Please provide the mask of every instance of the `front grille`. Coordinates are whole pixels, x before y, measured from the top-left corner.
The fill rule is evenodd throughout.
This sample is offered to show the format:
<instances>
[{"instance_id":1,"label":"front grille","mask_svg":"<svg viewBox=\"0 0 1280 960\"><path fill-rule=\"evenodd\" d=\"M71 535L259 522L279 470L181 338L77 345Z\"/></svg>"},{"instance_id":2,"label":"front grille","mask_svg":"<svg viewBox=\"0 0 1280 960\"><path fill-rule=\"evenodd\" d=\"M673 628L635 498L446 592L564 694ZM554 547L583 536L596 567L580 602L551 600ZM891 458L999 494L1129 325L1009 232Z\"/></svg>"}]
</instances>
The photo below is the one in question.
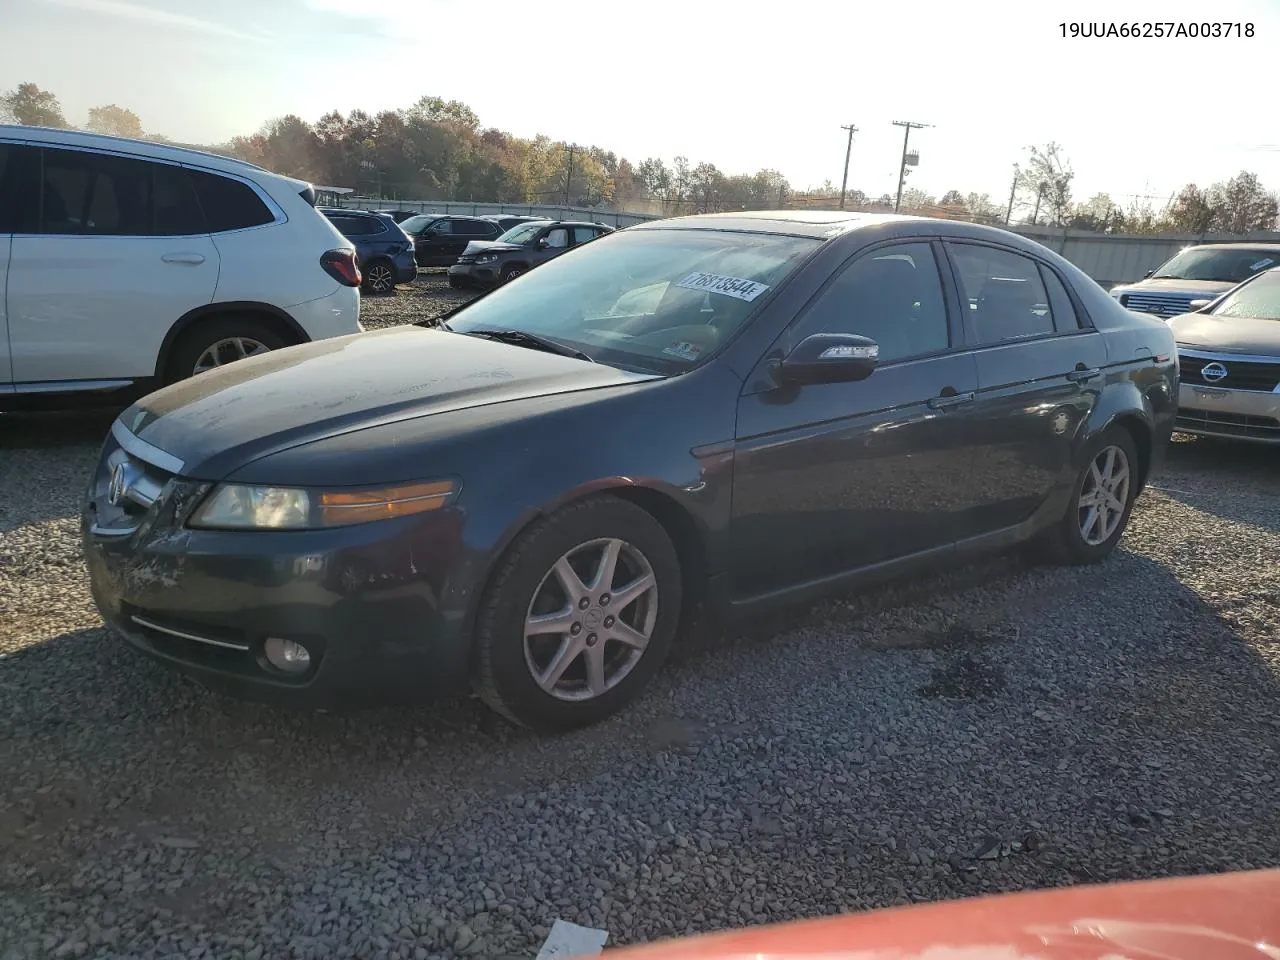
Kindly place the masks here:
<instances>
[{"instance_id":1,"label":"front grille","mask_svg":"<svg viewBox=\"0 0 1280 960\"><path fill-rule=\"evenodd\" d=\"M1280 385L1280 356L1273 361L1255 360L1238 360L1227 357L1217 358L1194 356L1179 352L1180 379L1185 383L1230 389L1272 392ZM1216 379L1206 378L1203 374L1205 367L1215 364L1226 370L1226 376Z\"/></svg>"},{"instance_id":2,"label":"front grille","mask_svg":"<svg viewBox=\"0 0 1280 960\"><path fill-rule=\"evenodd\" d=\"M1194 299L1202 299L1207 298L1202 294L1146 293L1129 293L1121 296L1120 303L1129 310L1152 314L1162 317L1171 317L1190 311L1190 302Z\"/></svg>"},{"instance_id":3,"label":"front grille","mask_svg":"<svg viewBox=\"0 0 1280 960\"><path fill-rule=\"evenodd\" d=\"M1203 431L1225 436L1235 436L1280 441L1280 421L1275 418L1187 408L1180 408L1176 420L1176 428Z\"/></svg>"}]
</instances>

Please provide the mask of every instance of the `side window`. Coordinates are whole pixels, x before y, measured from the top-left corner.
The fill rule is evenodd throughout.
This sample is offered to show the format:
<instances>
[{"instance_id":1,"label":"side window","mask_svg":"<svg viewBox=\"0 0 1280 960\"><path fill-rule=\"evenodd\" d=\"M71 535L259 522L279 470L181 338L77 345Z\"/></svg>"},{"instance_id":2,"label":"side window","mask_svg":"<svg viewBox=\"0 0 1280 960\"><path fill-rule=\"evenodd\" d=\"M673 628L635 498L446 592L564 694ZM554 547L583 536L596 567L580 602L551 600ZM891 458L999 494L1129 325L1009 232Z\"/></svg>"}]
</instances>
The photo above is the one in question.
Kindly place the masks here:
<instances>
[{"instance_id":1,"label":"side window","mask_svg":"<svg viewBox=\"0 0 1280 960\"><path fill-rule=\"evenodd\" d=\"M930 245L926 242L896 244L868 251L843 269L802 315L793 333L792 343L817 333L845 333L867 337L878 343L880 363L942 351L949 346L947 316L937 263Z\"/></svg>"},{"instance_id":2,"label":"side window","mask_svg":"<svg viewBox=\"0 0 1280 960\"><path fill-rule=\"evenodd\" d=\"M345 237L351 237L351 218L343 216L335 216L327 217L334 227Z\"/></svg>"},{"instance_id":3,"label":"side window","mask_svg":"<svg viewBox=\"0 0 1280 960\"><path fill-rule=\"evenodd\" d=\"M948 249L956 266L962 299L970 305L968 320L975 335L977 345L988 345L1054 333L1054 323L1047 294L1036 262L1028 257L995 248L973 244L948 242Z\"/></svg>"},{"instance_id":4,"label":"side window","mask_svg":"<svg viewBox=\"0 0 1280 960\"><path fill-rule=\"evenodd\" d=\"M550 230L547 235L547 243L548 247L553 249L564 248L569 245L569 239L568 229L562 227Z\"/></svg>"},{"instance_id":5,"label":"side window","mask_svg":"<svg viewBox=\"0 0 1280 960\"><path fill-rule=\"evenodd\" d=\"M40 153L37 148L11 144L0 144L0 233L34 233L38 230Z\"/></svg>"},{"instance_id":6,"label":"side window","mask_svg":"<svg viewBox=\"0 0 1280 960\"><path fill-rule=\"evenodd\" d=\"M598 234L596 230L591 227L577 226L573 228L573 241L575 245L585 243L595 238Z\"/></svg>"},{"instance_id":7,"label":"side window","mask_svg":"<svg viewBox=\"0 0 1280 960\"><path fill-rule=\"evenodd\" d=\"M151 164L142 161L77 151L45 148L43 152L43 211L41 230L43 234L64 235L135 236L151 234Z\"/></svg>"},{"instance_id":8,"label":"side window","mask_svg":"<svg viewBox=\"0 0 1280 960\"><path fill-rule=\"evenodd\" d=\"M157 236L184 236L208 233L200 205L188 172L183 168L166 164L152 164L153 234Z\"/></svg>"},{"instance_id":9,"label":"side window","mask_svg":"<svg viewBox=\"0 0 1280 960\"><path fill-rule=\"evenodd\" d=\"M1048 294L1048 300L1055 328L1059 333L1078 330L1081 325L1071 300L1061 280L1055 272L1041 264L1040 272Z\"/></svg>"},{"instance_id":10,"label":"side window","mask_svg":"<svg viewBox=\"0 0 1280 960\"><path fill-rule=\"evenodd\" d=\"M209 231L213 233L225 232L263 225L273 221L274 217L271 211L248 185L228 177L197 170L188 170L207 221Z\"/></svg>"},{"instance_id":11,"label":"side window","mask_svg":"<svg viewBox=\"0 0 1280 960\"><path fill-rule=\"evenodd\" d=\"M452 235L455 231L454 229L455 225L454 221L445 219L437 221L431 225L429 232L436 235L447 236Z\"/></svg>"}]
</instances>

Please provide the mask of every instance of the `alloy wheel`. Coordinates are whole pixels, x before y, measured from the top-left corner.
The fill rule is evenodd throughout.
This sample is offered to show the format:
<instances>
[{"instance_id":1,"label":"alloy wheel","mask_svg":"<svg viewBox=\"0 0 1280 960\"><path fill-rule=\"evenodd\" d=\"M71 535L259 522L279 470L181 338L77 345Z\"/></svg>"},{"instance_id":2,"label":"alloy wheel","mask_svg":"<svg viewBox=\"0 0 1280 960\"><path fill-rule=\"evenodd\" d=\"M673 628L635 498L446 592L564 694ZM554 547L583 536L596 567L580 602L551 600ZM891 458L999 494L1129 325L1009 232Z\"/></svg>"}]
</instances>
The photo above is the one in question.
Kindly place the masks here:
<instances>
[{"instance_id":1,"label":"alloy wheel","mask_svg":"<svg viewBox=\"0 0 1280 960\"><path fill-rule=\"evenodd\" d=\"M394 285L392 270L388 265L381 263L375 263L369 267L366 276L370 292L384 293L392 289Z\"/></svg>"},{"instance_id":2,"label":"alloy wheel","mask_svg":"<svg viewBox=\"0 0 1280 960\"><path fill-rule=\"evenodd\" d=\"M215 341L200 354L193 369L193 375L208 371L248 357L268 352L270 348L260 341L250 337L231 337Z\"/></svg>"},{"instance_id":3,"label":"alloy wheel","mask_svg":"<svg viewBox=\"0 0 1280 960\"><path fill-rule=\"evenodd\" d=\"M658 610L657 580L648 559L637 547L621 539L600 539L587 542L562 555L540 581L528 609L524 629L524 658L536 684L546 693L560 700L581 701L597 698L621 683L643 656L653 636Z\"/></svg>"},{"instance_id":4,"label":"alloy wheel","mask_svg":"<svg viewBox=\"0 0 1280 960\"><path fill-rule=\"evenodd\" d=\"M1086 474L1078 504L1080 534L1086 545L1095 546L1105 543L1113 534L1122 521L1128 505L1131 473L1128 455L1119 446L1104 447L1092 461Z\"/></svg>"}]
</instances>

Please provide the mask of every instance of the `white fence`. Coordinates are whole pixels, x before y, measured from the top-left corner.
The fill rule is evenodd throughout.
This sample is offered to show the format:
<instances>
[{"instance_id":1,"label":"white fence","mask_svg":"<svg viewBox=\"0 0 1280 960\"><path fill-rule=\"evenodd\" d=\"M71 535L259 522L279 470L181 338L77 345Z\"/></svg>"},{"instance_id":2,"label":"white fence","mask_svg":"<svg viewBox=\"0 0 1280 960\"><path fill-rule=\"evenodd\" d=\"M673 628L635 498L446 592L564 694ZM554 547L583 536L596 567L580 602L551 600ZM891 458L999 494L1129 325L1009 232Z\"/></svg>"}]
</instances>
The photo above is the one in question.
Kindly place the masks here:
<instances>
[{"instance_id":1,"label":"white fence","mask_svg":"<svg viewBox=\"0 0 1280 960\"><path fill-rule=\"evenodd\" d=\"M1219 242L1247 242L1280 243L1280 233L1256 233L1246 237L1235 235L1117 235L1039 226L1013 225L1010 230L1053 249L1105 287L1137 280L1188 245ZM390 201L367 198L347 198L342 205L348 207L412 210L417 212L482 216L505 214L600 222L616 228L659 218L652 215L620 212L602 208L585 208L568 206L428 201Z\"/></svg>"}]
</instances>

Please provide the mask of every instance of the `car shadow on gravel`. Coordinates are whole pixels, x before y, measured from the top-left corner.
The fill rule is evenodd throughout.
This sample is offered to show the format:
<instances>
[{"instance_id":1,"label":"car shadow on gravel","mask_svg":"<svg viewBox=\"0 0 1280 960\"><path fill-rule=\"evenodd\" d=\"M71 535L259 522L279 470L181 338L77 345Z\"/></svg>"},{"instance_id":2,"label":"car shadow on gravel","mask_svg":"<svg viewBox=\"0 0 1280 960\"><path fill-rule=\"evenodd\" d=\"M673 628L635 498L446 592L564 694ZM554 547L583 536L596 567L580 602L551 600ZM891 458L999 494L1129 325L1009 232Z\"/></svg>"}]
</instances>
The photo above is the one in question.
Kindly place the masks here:
<instances>
[{"instance_id":1,"label":"car shadow on gravel","mask_svg":"<svg viewBox=\"0 0 1280 960\"><path fill-rule=\"evenodd\" d=\"M1199 437L1179 439L1170 446L1164 470L1152 480L1152 489L1195 509L1229 520L1280 533L1280 447ZM1249 491L1252 497L1274 499L1274 505L1264 511L1258 510L1256 502L1242 501L1238 491Z\"/></svg>"}]
</instances>

